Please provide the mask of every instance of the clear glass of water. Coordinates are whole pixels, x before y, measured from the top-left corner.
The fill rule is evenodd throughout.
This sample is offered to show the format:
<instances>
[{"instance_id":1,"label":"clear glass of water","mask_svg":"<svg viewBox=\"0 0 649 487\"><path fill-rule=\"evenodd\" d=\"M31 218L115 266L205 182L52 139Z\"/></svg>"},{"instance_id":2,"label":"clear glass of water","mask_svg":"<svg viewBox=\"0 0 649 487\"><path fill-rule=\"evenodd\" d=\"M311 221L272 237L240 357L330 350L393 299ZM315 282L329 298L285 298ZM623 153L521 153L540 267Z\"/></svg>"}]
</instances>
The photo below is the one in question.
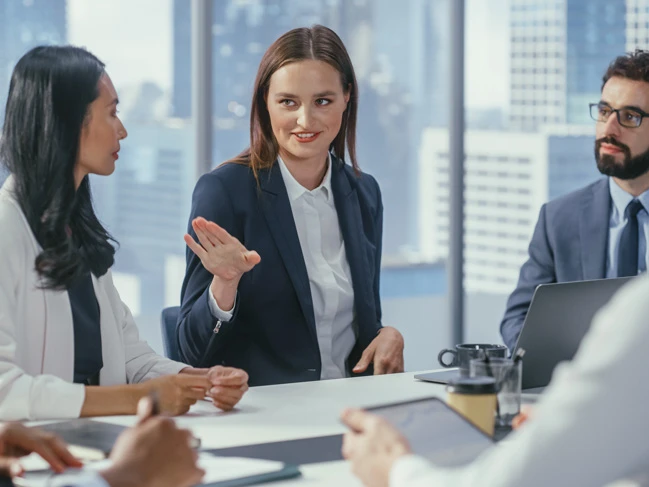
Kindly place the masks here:
<instances>
[{"instance_id":1,"label":"clear glass of water","mask_svg":"<svg viewBox=\"0 0 649 487\"><path fill-rule=\"evenodd\" d=\"M470 377L492 377L496 380L497 394L497 408L495 422L496 427L510 427L513 419L520 412L521 398L522 374L522 360L515 363L512 359L498 358L490 358L488 362L483 359L475 359L470 361Z\"/></svg>"}]
</instances>

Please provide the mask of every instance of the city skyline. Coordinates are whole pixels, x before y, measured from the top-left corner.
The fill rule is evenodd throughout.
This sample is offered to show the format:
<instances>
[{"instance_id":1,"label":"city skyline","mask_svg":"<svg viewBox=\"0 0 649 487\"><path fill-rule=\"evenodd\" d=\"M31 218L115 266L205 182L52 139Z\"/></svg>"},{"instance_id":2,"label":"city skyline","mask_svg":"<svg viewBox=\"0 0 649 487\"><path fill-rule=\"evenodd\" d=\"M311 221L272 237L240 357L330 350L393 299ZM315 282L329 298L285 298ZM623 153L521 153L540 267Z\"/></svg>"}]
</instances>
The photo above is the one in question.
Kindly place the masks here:
<instances>
[{"instance_id":1,"label":"city skyline","mask_svg":"<svg viewBox=\"0 0 649 487\"><path fill-rule=\"evenodd\" d=\"M217 163L246 144L248 94L260 55L274 37L290 28L319 21L338 29L352 56L361 86L358 134L359 165L377 178L383 192L384 214L383 266L381 288L384 323L398 325L409 345L406 363L421 369L430 366L428 349L448 345L445 260L448 243L448 138L444 118L448 113L448 84L449 23L444 8L451 0L408 0L408 4L385 0L219 0L213 27L216 78L227 69L230 76L220 76L213 88L216 115L213 137ZM545 20L531 12L513 17L509 9L513 4L547 6L539 0L468 0L466 12L466 138L465 240L466 338L486 342L498 340L498 326L506 295L513 287L541 204L598 177L592 155L591 125L536 127L530 132L515 131L508 123L513 88L524 115L550 96L542 92L544 71L527 73L513 83L510 69L558 69L538 60L538 52L555 52L549 42L535 43L534 37L557 36L579 48L560 56L560 65L574 61L573 74L565 76L551 95L570 98L578 115L584 98L590 98L607 62L619 49L621 0L616 0L615 49L602 55L591 40L608 5L604 0L553 0L552 4L570 7L573 14L552 25L553 32L544 33ZM158 347L160 309L177 303L184 273L184 234L194 181L193 128L186 95L181 118L170 118L175 89L187 95L190 88L189 63L175 63L175 52L188 52L188 3L170 0L114 0L109 3L90 0L4 0L0 18L0 32L10 40L0 45L1 85L6 97L8 75L22 53L38 43L71 43L86 47L104 61L119 93L121 114L130 133L114 176L91 178L98 214L121 243L113 273L119 292L138 318L141 334ZM649 0L626 0L626 50L649 43ZM513 37L513 22L531 22ZM528 36L514 50L511 38ZM175 5L186 12L184 18L173 16ZM563 115L569 108L565 101L558 106ZM43 17L44 5L52 14Z\"/></svg>"},{"instance_id":2,"label":"city skyline","mask_svg":"<svg viewBox=\"0 0 649 487\"><path fill-rule=\"evenodd\" d=\"M146 82L152 82L161 87L170 100L173 83L173 0L113 0L108 3L84 0L67 0L68 30L68 42L86 47L107 64L107 70L118 88L133 90ZM509 103L508 0L468 0L466 8L466 108L499 108L507 112ZM243 4L254 3L255 0L236 0ZM146 30L142 28L142 19L146 20ZM253 80L242 80L243 83L251 84ZM435 0L441 2L447 2L451 0ZM490 77L482 76L486 71Z\"/></svg>"}]
</instances>

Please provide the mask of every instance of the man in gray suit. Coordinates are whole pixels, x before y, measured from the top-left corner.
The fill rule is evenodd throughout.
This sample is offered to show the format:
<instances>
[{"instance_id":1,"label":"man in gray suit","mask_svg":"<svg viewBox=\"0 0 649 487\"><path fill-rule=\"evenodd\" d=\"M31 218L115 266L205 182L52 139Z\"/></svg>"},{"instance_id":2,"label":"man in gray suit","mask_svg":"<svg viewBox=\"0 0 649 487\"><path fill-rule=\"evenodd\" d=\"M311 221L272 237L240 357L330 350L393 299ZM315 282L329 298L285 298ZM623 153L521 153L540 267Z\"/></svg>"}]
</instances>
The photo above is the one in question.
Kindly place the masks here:
<instances>
[{"instance_id":1,"label":"man in gray suit","mask_svg":"<svg viewBox=\"0 0 649 487\"><path fill-rule=\"evenodd\" d=\"M516 289L509 298L500 329L505 344L512 350L515 346L536 287L541 284L629 276L635 275L647 269L647 240L649 233L649 122L643 119L649 116L649 51L638 51L614 59L604 76L600 102L589 105L591 116L596 122L595 158L599 171L606 177L578 190L543 205L529 248L529 258L522 267Z\"/></svg>"}]
</instances>

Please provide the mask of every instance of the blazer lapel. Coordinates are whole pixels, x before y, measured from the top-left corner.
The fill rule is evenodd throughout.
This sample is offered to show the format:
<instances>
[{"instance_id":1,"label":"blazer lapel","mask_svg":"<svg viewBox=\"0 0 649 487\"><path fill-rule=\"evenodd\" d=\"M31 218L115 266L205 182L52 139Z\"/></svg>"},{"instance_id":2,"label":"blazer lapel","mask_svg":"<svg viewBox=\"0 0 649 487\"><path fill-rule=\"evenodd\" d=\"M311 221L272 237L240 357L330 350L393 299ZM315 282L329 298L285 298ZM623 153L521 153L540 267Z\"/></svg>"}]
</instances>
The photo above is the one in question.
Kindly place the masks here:
<instances>
[{"instance_id":1,"label":"blazer lapel","mask_svg":"<svg viewBox=\"0 0 649 487\"><path fill-rule=\"evenodd\" d=\"M53 291L43 290L45 305L45 344L43 352L43 370L48 373L72 382L74 375L74 336L72 312L68 293L64 291Z\"/></svg>"},{"instance_id":2,"label":"blazer lapel","mask_svg":"<svg viewBox=\"0 0 649 487\"><path fill-rule=\"evenodd\" d=\"M609 220L611 200L607 177L591 187L591 192L586 193L581 203L581 215L579 227L579 233L581 245L582 267L583 276L585 280L605 278L606 268Z\"/></svg>"},{"instance_id":3,"label":"blazer lapel","mask_svg":"<svg viewBox=\"0 0 649 487\"><path fill-rule=\"evenodd\" d=\"M280 168L276 162L269 171L260 171L259 176L261 189L260 200L260 205L268 226L296 292L301 308L309 326L310 334L317 349L318 347L317 336L314 311L308 275L297 232L286 188L282 178Z\"/></svg>"},{"instance_id":4,"label":"blazer lapel","mask_svg":"<svg viewBox=\"0 0 649 487\"><path fill-rule=\"evenodd\" d=\"M74 334L72 314L68 293L63 291L37 289L42 283L34 269L26 278L30 283L27 300L34 299L33 306L37 308L42 302L42 316L34 322L27 322L23 325L29 328L34 335L42 335L42 355L41 370L70 382L74 379ZM28 261L33 262L42 249L31 230L27 221L18 203L13 195L14 183L14 177L10 175L5 182L0 193L0 197L9 199L10 203L15 206L20 216L21 225L14 230L18 233L24 233L29 236L31 246L26 251ZM39 339L35 339L34 345L38 347Z\"/></svg>"},{"instance_id":5,"label":"blazer lapel","mask_svg":"<svg viewBox=\"0 0 649 487\"><path fill-rule=\"evenodd\" d=\"M360 205L356 188L352 185L344 172L343 163L336 158L332 158L332 175L331 184L340 227L345 247L345 251L350 268L354 293L354 301L359 327L359 333L363 336L365 329L362 325L366 316L371 316L372 304L373 299L370 266L374 264L368 261L368 253L364 251L364 243L366 239L363 233L363 225ZM362 337L366 342L367 337Z\"/></svg>"}]
</instances>

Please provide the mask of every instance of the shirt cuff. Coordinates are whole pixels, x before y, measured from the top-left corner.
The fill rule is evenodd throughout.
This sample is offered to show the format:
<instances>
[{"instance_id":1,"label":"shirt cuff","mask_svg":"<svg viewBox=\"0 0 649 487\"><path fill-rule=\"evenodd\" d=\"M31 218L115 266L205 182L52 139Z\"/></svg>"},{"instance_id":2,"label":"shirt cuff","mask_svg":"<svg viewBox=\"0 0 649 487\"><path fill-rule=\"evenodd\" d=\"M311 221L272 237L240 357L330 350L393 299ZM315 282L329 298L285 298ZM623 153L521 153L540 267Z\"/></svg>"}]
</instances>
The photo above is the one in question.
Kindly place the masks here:
<instances>
[{"instance_id":1,"label":"shirt cuff","mask_svg":"<svg viewBox=\"0 0 649 487\"><path fill-rule=\"evenodd\" d=\"M97 472L80 471L75 473L65 473L54 476L49 484L52 487L111 487L101 475Z\"/></svg>"},{"instance_id":2,"label":"shirt cuff","mask_svg":"<svg viewBox=\"0 0 649 487\"><path fill-rule=\"evenodd\" d=\"M392 466L389 477L389 487L405 487L413 485L413 483L422 477L430 474L434 466L422 457L410 454L399 458Z\"/></svg>"},{"instance_id":3,"label":"shirt cuff","mask_svg":"<svg viewBox=\"0 0 649 487\"><path fill-rule=\"evenodd\" d=\"M234 309L236 305L236 300L238 296L238 290L234 302L235 303L230 311L225 311L220 308L210 289L208 290L209 300L209 306L212 316L218 320L225 322L229 322L232 318Z\"/></svg>"}]
</instances>

